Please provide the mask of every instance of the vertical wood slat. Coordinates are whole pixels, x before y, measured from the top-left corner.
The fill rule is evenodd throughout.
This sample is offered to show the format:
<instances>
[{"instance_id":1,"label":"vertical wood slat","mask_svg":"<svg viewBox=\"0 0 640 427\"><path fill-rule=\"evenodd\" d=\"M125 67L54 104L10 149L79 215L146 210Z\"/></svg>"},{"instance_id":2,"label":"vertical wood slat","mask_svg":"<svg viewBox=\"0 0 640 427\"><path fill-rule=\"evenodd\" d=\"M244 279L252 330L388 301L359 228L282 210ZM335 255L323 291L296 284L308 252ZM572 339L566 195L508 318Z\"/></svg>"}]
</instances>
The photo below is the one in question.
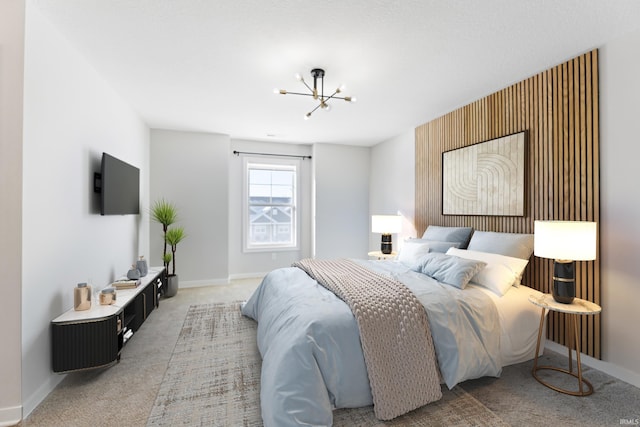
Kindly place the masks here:
<instances>
[{"instance_id":1,"label":"vertical wood slat","mask_svg":"<svg viewBox=\"0 0 640 427\"><path fill-rule=\"evenodd\" d=\"M598 51L594 50L488 96L416 128L416 147L415 226L420 236L429 224L451 226L471 226L479 230L527 233L532 233L534 220L580 220L599 221L599 134ZM527 158L525 212L524 217L509 217L442 215L442 183L441 156L443 152L519 132L527 130ZM600 304L600 251L595 261L576 263L577 296ZM552 261L532 256L524 275L524 283L546 293L551 291ZM580 321L583 352L595 358L601 358L601 316L582 316ZM552 313L549 318L547 332L549 339L565 345L565 318Z\"/></svg>"},{"instance_id":2,"label":"vertical wood slat","mask_svg":"<svg viewBox=\"0 0 640 427\"><path fill-rule=\"evenodd\" d=\"M599 181L600 177L599 170L599 117L598 60L598 50L591 51L591 65L592 75L590 80L592 85L592 103L593 107L592 114L592 130L593 162L593 176L592 180L593 184L593 216L592 220L599 223L600 217L600 213L599 208L600 204ZM597 321L594 320L594 342L599 344L593 348L594 356L599 359L602 357L600 344L601 338L601 330L600 315L597 315ZM599 279L594 281L593 296L593 301L598 304L601 305L600 294L600 262L595 262L593 268L593 276ZM597 250L597 258L600 259L599 244L598 239ZM599 240L599 232L597 236Z\"/></svg>"}]
</instances>

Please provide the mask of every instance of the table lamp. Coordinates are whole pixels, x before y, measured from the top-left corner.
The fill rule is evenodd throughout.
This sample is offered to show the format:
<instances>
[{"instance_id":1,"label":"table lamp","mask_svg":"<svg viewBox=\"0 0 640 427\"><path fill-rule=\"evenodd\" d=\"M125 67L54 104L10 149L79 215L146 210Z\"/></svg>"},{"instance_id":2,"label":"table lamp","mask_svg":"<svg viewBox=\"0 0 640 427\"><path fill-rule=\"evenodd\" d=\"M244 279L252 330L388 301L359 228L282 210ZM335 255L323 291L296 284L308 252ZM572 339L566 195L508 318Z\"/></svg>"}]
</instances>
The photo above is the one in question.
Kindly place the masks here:
<instances>
[{"instance_id":1,"label":"table lamp","mask_svg":"<svg viewBox=\"0 0 640 427\"><path fill-rule=\"evenodd\" d=\"M381 241L381 252L384 254L392 254L392 238L391 234L400 232L402 228L402 217L398 215L372 215L372 232L382 234Z\"/></svg>"},{"instance_id":2,"label":"table lamp","mask_svg":"<svg viewBox=\"0 0 640 427\"><path fill-rule=\"evenodd\" d=\"M534 221L534 255L543 258L554 259L554 266L552 294L555 301L566 304L570 304L576 295L575 278L575 261L596 260L596 223L584 221Z\"/></svg>"}]
</instances>

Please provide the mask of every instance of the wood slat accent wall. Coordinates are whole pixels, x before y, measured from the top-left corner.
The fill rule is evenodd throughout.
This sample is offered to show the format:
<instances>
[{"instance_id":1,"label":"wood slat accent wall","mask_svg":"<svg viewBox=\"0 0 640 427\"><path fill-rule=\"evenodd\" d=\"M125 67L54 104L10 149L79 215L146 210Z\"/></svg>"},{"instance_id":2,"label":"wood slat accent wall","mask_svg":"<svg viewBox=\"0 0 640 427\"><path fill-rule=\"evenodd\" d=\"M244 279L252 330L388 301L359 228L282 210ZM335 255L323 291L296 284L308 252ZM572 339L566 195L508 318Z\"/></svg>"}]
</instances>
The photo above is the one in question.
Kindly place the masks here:
<instances>
[{"instance_id":1,"label":"wood slat accent wall","mask_svg":"<svg viewBox=\"0 0 640 427\"><path fill-rule=\"evenodd\" d=\"M418 127L415 132L416 172L415 218L418 235L422 234L429 224L451 226L473 226L476 230L528 233L533 233L534 220L583 220L599 222L599 150L598 51L594 50L488 96ZM525 194L525 217L484 216L458 216L442 215L442 152L515 133L527 130L527 148ZM576 276L577 296L600 304L600 265L598 252L598 260L576 262ZM545 293L551 292L553 261L532 256L522 282ZM592 316L580 316L583 353L596 358L601 358L600 315ZM561 344L566 344L563 314L551 313L548 320L548 338Z\"/></svg>"}]
</instances>

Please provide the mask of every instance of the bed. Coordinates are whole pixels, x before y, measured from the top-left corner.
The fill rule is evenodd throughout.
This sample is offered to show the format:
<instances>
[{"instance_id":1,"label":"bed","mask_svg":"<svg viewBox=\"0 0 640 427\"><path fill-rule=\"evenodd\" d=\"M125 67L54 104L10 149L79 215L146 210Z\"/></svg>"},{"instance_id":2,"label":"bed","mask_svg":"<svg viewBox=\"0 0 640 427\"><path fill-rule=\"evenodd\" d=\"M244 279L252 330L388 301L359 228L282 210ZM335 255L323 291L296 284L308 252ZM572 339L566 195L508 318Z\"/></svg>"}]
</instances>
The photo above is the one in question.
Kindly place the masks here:
<instances>
[{"instance_id":1,"label":"bed","mask_svg":"<svg viewBox=\"0 0 640 427\"><path fill-rule=\"evenodd\" d=\"M382 261L350 260L361 267L404 284L424 307L427 316L441 382L450 388L463 381L486 376L499 377L502 367L532 359L534 355L539 317L539 310L528 302L529 295L540 293L521 284L522 273L532 252L533 235L482 232L463 227L442 227L430 226L421 239L405 241L396 260ZM261 379L261 410L264 426L332 425L332 409L368 406L374 403L357 321L351 309L345 302L298 267L276 269L267 275L251 297L241 307L242 313L258 322L258 347L263 360Z\"/></svg>"}]
</instances>

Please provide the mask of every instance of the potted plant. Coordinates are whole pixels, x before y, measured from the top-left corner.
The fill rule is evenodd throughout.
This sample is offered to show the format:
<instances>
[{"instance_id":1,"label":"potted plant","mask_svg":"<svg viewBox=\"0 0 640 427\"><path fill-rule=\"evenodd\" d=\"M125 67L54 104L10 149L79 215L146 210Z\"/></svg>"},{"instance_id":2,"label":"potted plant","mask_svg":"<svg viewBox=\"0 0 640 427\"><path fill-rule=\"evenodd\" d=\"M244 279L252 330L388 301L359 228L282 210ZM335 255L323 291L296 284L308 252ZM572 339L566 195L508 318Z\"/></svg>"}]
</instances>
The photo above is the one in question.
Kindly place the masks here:
<instances>
[{"instance_id":1,"label":"potted plant","mask_svg":"<svg viewBox=\"0 0 640 427\"><path fill-rule=\"evenodd\" d=\"M179 282L178 277L175 271L175 253L177 248L177 244L186 236L183 227L169 227L177 221L177 208L174 204L163 199L160 199L153 204L151 211L151 216L153 220L163 225L163 264L166 270L167 276L167 284L164 296L171 297L177 293L179 286ZM173 261L171 273L169 270L169 264ZM171 251L166 250L168 244L170 247Z\"/></svg>"}]
</instances>

